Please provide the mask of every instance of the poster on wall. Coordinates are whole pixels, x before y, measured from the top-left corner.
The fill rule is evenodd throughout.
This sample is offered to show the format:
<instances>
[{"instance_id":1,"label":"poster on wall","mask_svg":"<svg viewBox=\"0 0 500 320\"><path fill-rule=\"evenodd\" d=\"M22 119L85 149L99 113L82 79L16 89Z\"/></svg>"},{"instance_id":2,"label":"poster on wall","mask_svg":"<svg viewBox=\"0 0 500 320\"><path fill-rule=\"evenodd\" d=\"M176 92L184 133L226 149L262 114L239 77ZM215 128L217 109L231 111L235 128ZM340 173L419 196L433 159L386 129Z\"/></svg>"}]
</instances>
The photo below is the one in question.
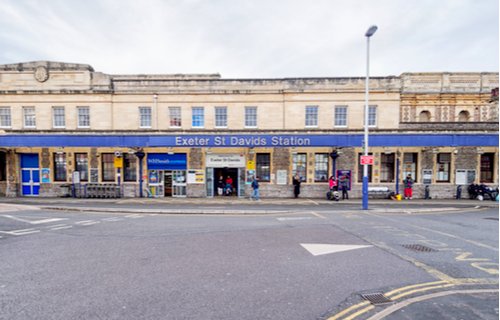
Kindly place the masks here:
<instances>
[{"instance_id":1,"label":"poster on wall","mask_svg":"<svg viewBox=\"0 0 500 320\"><path fill-rule=\"evenodd\" d=\"M340 189L341 185L342 179L347 179L347 190L351 190L352 182L352 174L351 170L337 170L337 176L339 187Z\"/></svg>"},{"instance_id":2,"label":"poster on wall","mask_svg":"<svg viewBox=\"0 0 500 320\"><path fill-rule=\"evenodd\" d=\"M44 183L50 183L50 168L42 168L41 171L41 175L42 177L41 182Z\"/></svg>"},{"instance_id":3,"label":"poster on wall","mask_svg":"<svg viewBox=\"0 0 500 320\"><path fill-rule=\"evenodd\" d=\"M88 182L93 183L98 183L98 168L91 168L90 171L90 181Z\"/></svg>"},{"instance_id":4,"label":"poster on wall","mask_svg":"<svg viewBox=\"0 0 500 320\"><path fill-rule=\"evenodd\" d=\"M287 170L277 170L276 175L277 176L276 180L276 184L279 185L286 185L287 183Z\"/></svg>"},{"instance_id":5,"label":"poster on wall","mask_svg":"<svg viewBox=\"0 0 500 320\"><path fill-rule=\"evenodd\" d=\"M187 183L190 184L204 184L205 182L205 174L204 170L200 169L192 169L187 171Z\"/></svg>"},{"instance_id":6,"label":"poster on wall","mask_svg":"<svg viewBox=\"0 0 500 320\"><path fill-rule=\"evenodd\" d=\"M246 181L245 181L247 185L252 183L254 177L256 173L255 174L255 170L247 170L246 173Z\"/></svg>"}]
</instances>

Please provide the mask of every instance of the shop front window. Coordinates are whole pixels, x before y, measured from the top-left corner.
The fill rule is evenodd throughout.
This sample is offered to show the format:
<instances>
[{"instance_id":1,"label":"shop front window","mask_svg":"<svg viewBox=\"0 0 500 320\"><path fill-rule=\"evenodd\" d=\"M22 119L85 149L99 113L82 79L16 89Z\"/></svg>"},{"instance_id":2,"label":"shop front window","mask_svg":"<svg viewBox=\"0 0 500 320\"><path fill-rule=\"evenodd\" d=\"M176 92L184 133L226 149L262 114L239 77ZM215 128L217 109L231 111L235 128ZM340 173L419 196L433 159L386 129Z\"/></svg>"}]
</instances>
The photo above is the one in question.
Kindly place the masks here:
<instances>
[{"instance_id":1,"label":"shop front window","mask_svg":"<svg viewBox=\"0 0 500 320\"><path fill-rule=\"evenodd\" d=\"M394 182L395 170L395 154L393 153L387 154L382 152L381 157L380 178L380 182Z\"/></svg>"},{"instance_id":2,"label":"shop front window","mask_svg":"<svg viewBox=\"0 0 500 320\"><path fill-rule=\"evenodd\" d=\"M256 174L260 181L263 182L269 182L270 180L270 154L268 153L258 153L256 157Z\"/></svg>"},{"instance_id":3,"label":"shop front window","mask_svg":"<svg viewBox=\"0 0 500 320\"><path fill-rule=\"evenodd\" d=\"M322 153L318 154L315 154L315 182L327 182L328 180L328 161L329 155L326 153Z\"/></svg>"},{"instance_id":4,"label":"shop front window","mask_svg":"<svg viewBox=\"0 0 500 320\"><path fill-rule=\"evenodd\" d=\"M54 181L65 181L67 180L66 161L66 154L64 153L55 153L54 156Z\"/></svg>"},{"instance_id":5,"label":"shop front window","mask_svg":"<svg viewBox=\"0 0 500 320\"><path fill-rule=\"evenodd\" d=\"M292 175L298 174L302 182L306 181L307 173L307 154L305 153L296 153L298 154L293 154L292 159Z\"/></svg>"},{"instance_id":6,"label":"shop front window","mask_svg":"<svg viewBox=\"0 0 500 320\"><path fill-rule=\"evenodd\" d=\"M135 182L137 179L137 159L135 155L126 153L127 154L123 154L123 165L124 177L124 181L131 181Z\"/></svg>"},{"instance_id":7,"label":"shop front window","mask_svg":"<svg viewBox=\"0 0 500 320\"><path fill-rule=\"evenodd\" d=\"M114 158L114 154L110 153L103 153L102 155L101 153L102 169L102 180L105 181L115 181L115 177Z\"/></svg>"},{"instance_id":8,"label":"shop front window","mask_svg":"<svg viewBox=\"0 0 500 320\"><path fill-rule=\"evenodd\" d=\"M449 182L450 180L450 173L451 153L439 153L437 156L437 173L436 182Z\"/></svg>"},{"instance_id":9,"label":"shop front window","mask_svg":"<svg viewBox=\"0 0 500 320\"><path fill-rule=\"evenodd\" d=\"M88 154L86 153L75 153L75 170L79 172L81 181L88 181Z\"/></svg>"}]
</instances>

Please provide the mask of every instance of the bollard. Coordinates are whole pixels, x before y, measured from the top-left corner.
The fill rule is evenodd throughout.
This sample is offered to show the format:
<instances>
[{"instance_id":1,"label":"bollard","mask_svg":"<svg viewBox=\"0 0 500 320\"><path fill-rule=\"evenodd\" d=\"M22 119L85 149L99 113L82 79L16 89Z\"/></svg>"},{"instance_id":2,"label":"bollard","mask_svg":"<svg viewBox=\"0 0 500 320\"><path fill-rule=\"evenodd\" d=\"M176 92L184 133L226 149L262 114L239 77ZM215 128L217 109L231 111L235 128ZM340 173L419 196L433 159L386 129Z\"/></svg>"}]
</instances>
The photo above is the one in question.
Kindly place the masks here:
<instances>
[{"instance_id":1,"label":"bollard","mask_svg":"<svg viewBox=\"0 0 500 320\"><path fill-rule=\"evenodd\" d=\"M456 199L461 199L462 190L462 186L460 184L457 188L456 197Z\"/></svg>"}]
</instances>

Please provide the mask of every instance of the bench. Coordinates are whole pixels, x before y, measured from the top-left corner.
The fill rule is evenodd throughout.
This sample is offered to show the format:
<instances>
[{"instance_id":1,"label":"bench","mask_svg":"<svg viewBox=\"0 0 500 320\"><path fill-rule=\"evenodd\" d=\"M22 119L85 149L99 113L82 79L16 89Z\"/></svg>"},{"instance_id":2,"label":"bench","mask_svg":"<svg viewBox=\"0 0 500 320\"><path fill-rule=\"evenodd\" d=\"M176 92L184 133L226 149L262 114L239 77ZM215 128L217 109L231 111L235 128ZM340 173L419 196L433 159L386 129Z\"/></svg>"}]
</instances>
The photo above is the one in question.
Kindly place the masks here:
<instances>
[{"instance_id":1,"label":"bench","mask_svg":"<svg viewBox=\"0 0 500 320\"><path fill-rule=\"evenodd\" d=\"M387 187L381 186L383 187L368 187L368 196L370 197L377 198L381 198L385 199L389 198L392 191Z\"/></svg>"}]
</instances>

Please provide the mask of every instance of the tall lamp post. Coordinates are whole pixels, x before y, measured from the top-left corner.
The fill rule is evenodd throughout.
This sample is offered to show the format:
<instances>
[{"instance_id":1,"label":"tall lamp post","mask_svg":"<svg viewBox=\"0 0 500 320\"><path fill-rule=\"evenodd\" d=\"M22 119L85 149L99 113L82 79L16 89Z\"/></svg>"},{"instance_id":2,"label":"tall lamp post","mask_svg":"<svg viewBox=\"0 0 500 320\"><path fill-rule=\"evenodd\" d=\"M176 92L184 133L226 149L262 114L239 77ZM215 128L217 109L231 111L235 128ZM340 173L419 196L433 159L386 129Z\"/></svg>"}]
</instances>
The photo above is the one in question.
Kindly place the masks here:
<instances>
[{"instance_id":1,"label":"tall lamp post","mask_svg":"<svg viewBox=\"0 0 500 320\"><path fill-rule=\"evenodd\" d=\"M377 30L377 26L373 25L367 30L365 34L367 41L367 52L366 59L367 57L366 69L365 96L365 109L364 132L364 155L368 157L368 153L369 143L368 139L369 101L369 50L370 38ZM368 210L368 164L365 163L363 166L363 180L362 191L363 195L362 202L362 210Z\"/></svg>"}]
</instances>

